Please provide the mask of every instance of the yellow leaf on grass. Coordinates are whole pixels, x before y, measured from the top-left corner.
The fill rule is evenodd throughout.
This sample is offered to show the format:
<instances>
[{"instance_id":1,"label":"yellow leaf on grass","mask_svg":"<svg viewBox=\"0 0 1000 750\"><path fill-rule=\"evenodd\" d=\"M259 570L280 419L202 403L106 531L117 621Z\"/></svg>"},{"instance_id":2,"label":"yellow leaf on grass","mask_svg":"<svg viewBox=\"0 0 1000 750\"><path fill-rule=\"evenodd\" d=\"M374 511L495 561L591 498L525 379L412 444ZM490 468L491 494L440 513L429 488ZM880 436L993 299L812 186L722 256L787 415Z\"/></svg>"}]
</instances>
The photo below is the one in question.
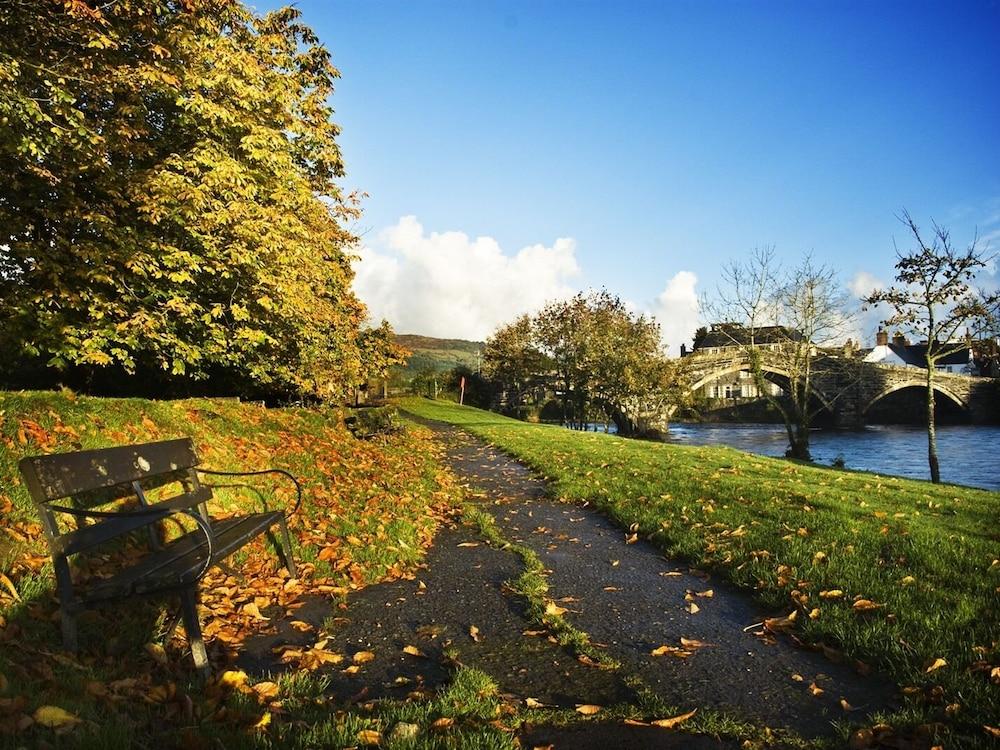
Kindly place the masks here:
<instances>
[{"instance_id":1,"label":"yellow leaf on grass","mask_svg":"<svg viewBox=\"0 0 1000 750\"><path fill-rule=\"evenodd\" d=\"M277 683L269 681L265 681L257 683L252 686L252 689L259 699L263 701L270 700L276 697L279 691L279 687Z\"/></svg>"},{"instance_id":2,"label":"yellow leaf on grass","mask_svg":"<svg viewBox=\"0 0 1000 750\"><path fill-rule=\"evenodd\" d=\"M542 708L548 706L545 704L532 697L525 698L525 704L527 708Z\"/></svg>"},{"instance_id":3,"label":"yellow leaf on grass","mask_svg":"<svg viewBox=\"0 0 1000 750\"><path fill-rule=\"evenodd\" d=\"M270 725L272 716L270 712L265 712L260 718L254 725L254 728L260 730L265 729Z\"/></svg>"},{"instance_id":4,"label":"yellow leaf on grass","mask_svg":"<svg viewBox=\"0 0 1000 750\"><path fill-rule=\"evenodd\" d=\"M38 708L34 713L32 717L36 723L42 726L55 729L71 726L81 723L81 719L75 715L59 707L47 705Z\"/></svg>"},{"instance_id":5,"label":"yellow leaf on grass","mask_svg":"<svg viewBox=\"0 0 1000 750\"><path fill-rule=\"evenodd\" d=\"M420 649L411 645L407 645L402 648L403 652L413 656L423 657L426 655Z\"/></svg>"},{"instance_id":6,"label":"yellow leaf on grass","mask_svg":"<svg viewBox=\"0 0 1000 750\"><path fill-rule=\"evenodd\" d=\"M838 599L844 597L844 591L837 589L821 591L819 595L821 599Z\"/></svg>"},{"instance_id":7,"label":"yellow leaf on grass","mask_svg":"<svg viewBox=\"0 0 1000 750\"><path fill-rule=\"evenodd\" d=\"M358 651L353 655L352 660L357 664L369 663L375 659L375 654L370 651Z\"/></svg>"},{"instance_id":8,"label":"yellow leaf on grass","mask_svg":"<svg viewBox=\"0 0 1000 750\"><path fill-rule=\"evenodd\" d=\"M986 725L983 725L983 729L990 735L997 738L1000 738L1000 728L998 728Z\"/></svg>"},{"instance_id":9,"label":"yellow leaf on grass","mask_svg":"<svg viewBox=\"0 0 1000 750\"><path fill-rule=\"evenodd\" d=\"M947 666L947 661L944 659L939 657L934 660L931 665L926 668L925 672L929 673L943 667Z\"/></svg>"},{"instance_id":10,"label":"yellow leaf on grass","mask_svg":"<svg viewBox=\"0 0 1000 750\"><path fill-rule=\"evenodd\" d=\"M858 599L853 604L853 610L858 613L864 613L874 611L882 606L868 599Z\"/></svg>"},{"instance_id":11,"label":"yellow leaf on grass","mask_svg":"<svg viewBox=\"0 0 1000 750\"><path fill-rule=\"evenodd\" d=\"M592 715L598 713L601 709L601 707L593 704L584 704L576 706L575 711L583 715Z\"/></svg>"},{"instance_id":12,"label":"yellow leaf on grass","mask_svg":"<svg viewBox=\"0 0 1000 750\"><path fill-rule=\"evenodd\" d=\"M451 717L441 717L433 722L430 726L432 730L442 731L449 728L455 723L455 719Z\"/></svg>"},{"instance_id":13,"label":"yellow leaf on grass","mask_svg":"<svg viewBox=\"0 0 1000 750\"><path fill-rule=\"evenodd\" d=\"M697 709L692 710L692 711L670 718L654 720L650 723L655 726L662 728L671 728L675 727L694 716L697 711Z\"/></svg>"},{"instance_id":14,"label":"yellow leaf on grass","mask_svg":"<svg viewBox=\"0 0 1000 750\"><path fill-rule=\"evenodd\" d=\"M366 729L364 730L360 730L357 735L357 739L360 744L371 746L380 744L382 738L380 732L373 730Z\"/></svg>"},{"instance_id":15,"label":"yellow leaf on grass","mask_svg":"<svg viewBox=\"0 0 1000 750\"><path fill-rule=\"evenodd\" d=\"M825 692L821 687L817 686L815 682L811 682L808 689L811 694L816 697L821 695Z\"/></svg>"},{"instance_id":16,"label":"yellow leaf on grass","mask_svg":"<svg viewBox=\"0 0 1000 750\"><path fill-rule=\"evenodd\" d=\"M224 687L234 689L238 689L247 685L249 679L247 674L240 670L227 670L221 674L218 680L218 684Z\"/></svg>"},{"instance_id":17,"label":"yellow leaf on grass","mask_svg":"<svg viewBox=\"0 0 1000 750\"><path fill-rule=\"evenodd\" d=\"M550 601L546 604L545 611L545 615L560 616L568 610L565 608L561 607Z\"/></svg>"}]
</instances>

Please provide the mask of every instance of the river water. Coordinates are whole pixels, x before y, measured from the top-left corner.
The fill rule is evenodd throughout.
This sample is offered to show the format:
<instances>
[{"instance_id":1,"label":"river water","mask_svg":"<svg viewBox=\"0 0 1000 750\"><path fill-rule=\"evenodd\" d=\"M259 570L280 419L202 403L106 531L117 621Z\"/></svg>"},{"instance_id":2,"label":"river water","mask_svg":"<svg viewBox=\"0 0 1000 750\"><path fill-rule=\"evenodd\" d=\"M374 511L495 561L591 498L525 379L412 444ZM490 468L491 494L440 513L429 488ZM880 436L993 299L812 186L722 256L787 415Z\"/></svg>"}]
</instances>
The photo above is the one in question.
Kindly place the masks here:
<instances>
[{"instance_id":1,"label":"river water","mask_svg":"<svg viewBox=\"0 0 1000 750\"><path fill-rule=\"evenodd\" d=\"M811 432L810 450L816 462L828 465L841 456L847 468L928 480L926 429L918 426L894 425L870 425L861 430L838 430L816 429ZM941 425L936 429L942 481L1000 491L1000 426ZM672 443L694 445L722 444L745 451L772 456L783 456L787 447L787 437L783 426L771 424L694 424L672 423L665 441Z\"/></svg>"}]
</instances>

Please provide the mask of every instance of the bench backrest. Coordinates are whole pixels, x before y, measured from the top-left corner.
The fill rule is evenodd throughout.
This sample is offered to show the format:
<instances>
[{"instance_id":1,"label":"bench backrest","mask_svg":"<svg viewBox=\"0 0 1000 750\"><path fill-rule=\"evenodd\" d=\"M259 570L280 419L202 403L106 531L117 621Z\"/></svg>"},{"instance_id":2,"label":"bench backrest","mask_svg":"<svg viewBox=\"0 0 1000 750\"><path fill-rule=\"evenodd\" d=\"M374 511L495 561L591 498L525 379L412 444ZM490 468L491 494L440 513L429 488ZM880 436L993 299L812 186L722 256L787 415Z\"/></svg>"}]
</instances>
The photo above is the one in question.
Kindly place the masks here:
<instances>
[{"instance_id":1,"label":"bench backrest","mask_svg":"<svg viewBox=\"0 0 1000 750\"><path fill-rule=\"evenodd\" d=\"M65 532L60 530L52 504L90 508L132 496L142 505L150 505L145 495L146 490L178 481L184 490L179 494L154 504L181 509L206 502L211 496L210 490L200 485L195 468L199 462L191 438L173 440L24 458L19 463L20 472L35 503L54 553L68 555L96 545L113 537L151 523L149 518L110 519Z\"/></svg>"}]
</instances>

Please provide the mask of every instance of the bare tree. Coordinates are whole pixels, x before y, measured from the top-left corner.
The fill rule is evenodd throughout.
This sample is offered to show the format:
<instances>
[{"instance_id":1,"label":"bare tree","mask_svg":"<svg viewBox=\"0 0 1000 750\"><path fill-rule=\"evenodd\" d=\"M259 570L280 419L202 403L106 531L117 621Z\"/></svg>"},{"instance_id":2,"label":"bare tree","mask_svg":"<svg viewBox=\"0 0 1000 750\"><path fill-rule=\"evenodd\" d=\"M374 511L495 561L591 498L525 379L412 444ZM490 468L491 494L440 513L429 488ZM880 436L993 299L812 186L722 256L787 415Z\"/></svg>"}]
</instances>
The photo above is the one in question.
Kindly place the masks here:
<instances>
[{"instance_id":1,"label":"bare tree","mask_svg":"<svg viewBox=\"0 0 1000 750\"><path fill-rule=\"evenodd\" d=\"M843 335L851 317L847 310L847 297L832 270L824 266L816 266L808 256L791 272L783 274L775 257L773 247L756 248L747 261L733 261L723 268L722 279L715 298L703 301L703 309L719 321L713 329L720 332L746 357L757 390L782 416L789 442L788 456L810 461L809 430L816 416L827 404L820 403L813 392L819 348ZM787 380L787 400L772 394L767 376L772 370L780 370ZM831 402L840 394L828 395Z\"/></svg>"},{"instance_id":2,"label":"bare tree","mask_svg":"<svg viewBox=\"0 0 1000 750\"><path fill-rule=\"evenodd\" d=\"M952 246L949 230L932 222L933 236L929 244L910 214L904 210L899 219L905 225L916 244L913 249L905 253L896 248L896 287L874 291L863 300L867 304L887 303L893 312L884 325L901 328L916 338L925 340L926 392L926 417L928 440L928 459L932 483L940 483L940 471L936 440L934 390L936 367L941 360L969 346L964 337L996 325L1000 293L987 294L973 286L979 273L987 268L993 257L978 245L978 234L964 251Z\"/></svg>"}]
</instances>

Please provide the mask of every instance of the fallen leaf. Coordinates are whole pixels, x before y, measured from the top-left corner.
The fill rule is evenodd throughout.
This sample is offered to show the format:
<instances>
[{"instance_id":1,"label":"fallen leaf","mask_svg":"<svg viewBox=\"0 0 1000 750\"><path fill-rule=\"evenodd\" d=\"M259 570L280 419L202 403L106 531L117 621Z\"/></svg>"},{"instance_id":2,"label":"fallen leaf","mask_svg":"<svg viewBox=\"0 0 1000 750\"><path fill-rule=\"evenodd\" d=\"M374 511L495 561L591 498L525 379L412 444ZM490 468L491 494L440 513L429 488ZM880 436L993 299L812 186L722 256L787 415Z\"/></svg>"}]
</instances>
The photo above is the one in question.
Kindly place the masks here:
<instances>
[{"instance_id":1,"label":"fallen leaf","mask_svg":"<svg viewBox=\"0 0 1000 750\"><path fill-rule=\"evenodd\" d=\"M32 717L37 724L49 728L57 729L74 725L83 722L80 718L73 714L57 706L46 705L40 707L33 713Z\"/></svg>"},{"instance_id":2,"label":"fallen leaf","mask_svg":"<svg viewBox=\"0 0 1000 750\"><path fill-rule=\"evenodd\" d=\"M358 651L353 655L352 660L357 664L362 664L370 662L375 659L375 654L370 651Z\"/></svg>"},{"instance_id":3,"label":"fallen leaf","mask_svg":"<svg viewBox=\"0 0 1000 750\"><path fill-rule=\"evenodd\" d=\"M575 711L583 715L592 715L598 713L601 709L601 707L593 704L584 704L576 706Z\"/></svg>"},{"instance_id":4,"label":"fallen leaf","mask_svg":"<svg viewBox=\"0 0 1000 750\"><path fill-rule=\"evenodd\" d=\"M251 602L243 606L242 612L254 617L255 620L260 621L268 621L269 618L265 617L260 611L256 603Z\"/></svg>"},{"instance_id":5,"label":"fallen leaf","mask_svg":"<svg viewBox=\"0 0 1000 750\"><path fill-rule=\"evenodd\" d=\"M844 597L844 592L839 589L828 590L820 591L819 598L826 599L838 599Z\"/></svg>"},{"instance_id":6,"label":"fallen leaf","mask_svg":"<svg viewBox=\"0 0 1000 750\"><path fill-rule=\"evenodd\" d=\"M822 695L825 691L821 688L817 686L815 682L811 682L808 689L811 694L815 697Z\"/></svg>"},{"instance_id":7,"label":"fallen leaf","mask_svg":"<svg viewBox=\"0 0 1000 750\"><path fill-rule=\"evenodd\" d=\"M681 645L687 648L700 648L715 645L713 644L694 639L688 639L684 637L680 637L680 641Z\"/></svg>"},{"instance_id":8,"label":"fallen leaf","mask_svg":"<svg viewBox=\"0 0 1000 750\"><path fill-rule=\"evenodd\" d=\"M433 722L430 726L431 730L441 731L449 728L455 723L455 719L451 717L441 717Z\"/></svg>"},{"instance_id":9,"label":"fallen leaf","mask_svg":"<svg viewBox=\"0 0 1000 750\"><path fill-rule=\"evenodd\" d=\"M567 609L559 606L550 600L546 605L545 610L545 615L560 616L565 613Z\"/></svg>"},{"instance_id":10,"label":"fallen leaf","mask_svg":"<svg viewBox=\"0 0 1000 750\"><path fill-rule=\"evenodd\" d=\"M874 744L874 732L869 728L863 728L857 730L850 735L848 746L850 750L865 750Z\"/></svg>"},{"instance_id":11,"label":"fallen leaf","mask_svg":"<svg viewBox=\"0 0 1000 750\"><path fill-rule=\"evenodd\" d=\"M145 651L153 658L153 660L162 666L166 666L168 663L168 658L165 650L162 645L154 643L147 643L144 647Z\"/></svg>"},{"instance_id":12,"label":"fallen leaf","mask_svg":"<svg viewBox=\"0 0 1000 750\"><path fill-rule=\"evenodd\" d=\"M944 659L939 657L934 660L931 665L926 668L925 673L929 673L943 667L947 666L947 661Z\"/></svg>"},{"instance_id":13,"label":"fallen leaf","mask_svg":"<svg viewBox=\"0 0 1000 750\"><path fill-rule=\"evenodd\" d=\"M525 704L527 708L543 708L548 706L545 704L532 697L525 698Z\"/></svg>"},{"instance_id":14,"label":"fallen leaf","mask_svg":"<svg viewBox=\"0 0 1000 750\"><path fill-rule=\"evenodd\" d=\"M268 711L266 711L255 724L253 728L258 730L262 730L267 728L271 722L272 714Z\"/></svg>"},{"instance_id":15,"label":"fallen leaf","mask_svg":"<svg viewBox=\"0 0 1000 750\"><path fill-rule=\"evenodd\" d=\"M662 728L671 728L675 727L694 716L697 711L697 708L687 713L670 718L654 720L650 722L653 725Z\"/></svg>"},{"instance_id":16,"label":"fallen leaf","mask_svg":"<svg viewBox=\"0 0 1000 750\"><path fill-rule=\"evenodd\" d=\"M804 681L804 677L802 675L795 673L791 674L791 679L795 681L800 682Z\"/></svg>"},{"instance_id":17,"label":"fallen leaf","mask_svg":"<svg viewBox=\"0 0 1000 750\"><path fill-rule=\"evenodd\" d=\"M360 744L369 746L381 744L381 735L378 731L366 729L358 731L357 739Z\"/></svg>"},{"instance_id":18,"label":"fallen leaf","mask_svg":"<svg viewBox=\"0 0 1000 750\"><path fill-rule=\"evenodd\" d=\"M478 626L472 625L469 628L469 634L472 639L477 643L482 640Z\"/></svg>"},{"instance_id":19,"label":"fallen leaf","mask_svg":"<svg viewBox=\"0 0 1000 750\"><path fill-rule=\"evenodd\" d=\"M277 683L270 681L258 682L252 686L252 689L261 701L267 701L276 697L279 692L279 687Z\"/></svg>"},{"instance_id":20,"label":"fallen leaf","mask_svg":"<svg viewBox=\"0 0 1000 750\"><path fill-rule=\"evenodd\" d=\"M845 699L841 698L839 702L842 710L846 712L850 712L855 710L853 706Z\"/></svg>"},{"instance_id":21,"label":"fallen leaf","mask_svg":"<svg viewBox=\"0 0 1000 750\"><path fill-rule=\"evenodd\" d=\"M697 613L701 609L693 602L691 602L686 609L691 614Z\"/></svg>"},{"instance_id":22,"label":"fallen leaf","mask_svg":"<svg viewBox=\"0 0 1000 750\"><path fill-rule=\"evenodd\" d=\"M457 547L478 547L480 543L476 542L462 542L457 545Z\"/></svg>"},{"instance_id":23,"label":"fallen leaf","mask_svg":"<svg viewBox=\"0 0 1000 750\"><path fill-rule=\"evenodd\" d=\"M218 677L218 685L231 689L239 689L247 685L249 679L247 674L240 670L226 670Z\"/></svg>"},{"instance_id":24,"label":"fallen leaf","mask_svg":"<svg viewBox=\"0 0 1000 750\"><path fill-rule=\"evenodd\" d=\"M1000 738L1000 728L990 726L986 725L983 725L983 729L989 734L994 737Z\"/></svg>"},{"instance_id":25,"label":"fallen leaf","mask_svg":"<svg viewBox=\"0 0 1000 750\"><path fill-rule=\"evenodd\" d=\"M858 599L853 604L853 610L858 613L865 613L877 610L882 606L868 599Z\"/></svg>"},{"instance_id":26,"label":"fallen leaf","mask_svg":"<svg viewBox=\"0 0 1000 750\"><path fill-rule=\"evenodd\" d=\"M402 650L403 652L413 656L422 657L426 657L425 653L418 648L414 646L410 645L405 645Z\"/></svg>"}]
</instances>

